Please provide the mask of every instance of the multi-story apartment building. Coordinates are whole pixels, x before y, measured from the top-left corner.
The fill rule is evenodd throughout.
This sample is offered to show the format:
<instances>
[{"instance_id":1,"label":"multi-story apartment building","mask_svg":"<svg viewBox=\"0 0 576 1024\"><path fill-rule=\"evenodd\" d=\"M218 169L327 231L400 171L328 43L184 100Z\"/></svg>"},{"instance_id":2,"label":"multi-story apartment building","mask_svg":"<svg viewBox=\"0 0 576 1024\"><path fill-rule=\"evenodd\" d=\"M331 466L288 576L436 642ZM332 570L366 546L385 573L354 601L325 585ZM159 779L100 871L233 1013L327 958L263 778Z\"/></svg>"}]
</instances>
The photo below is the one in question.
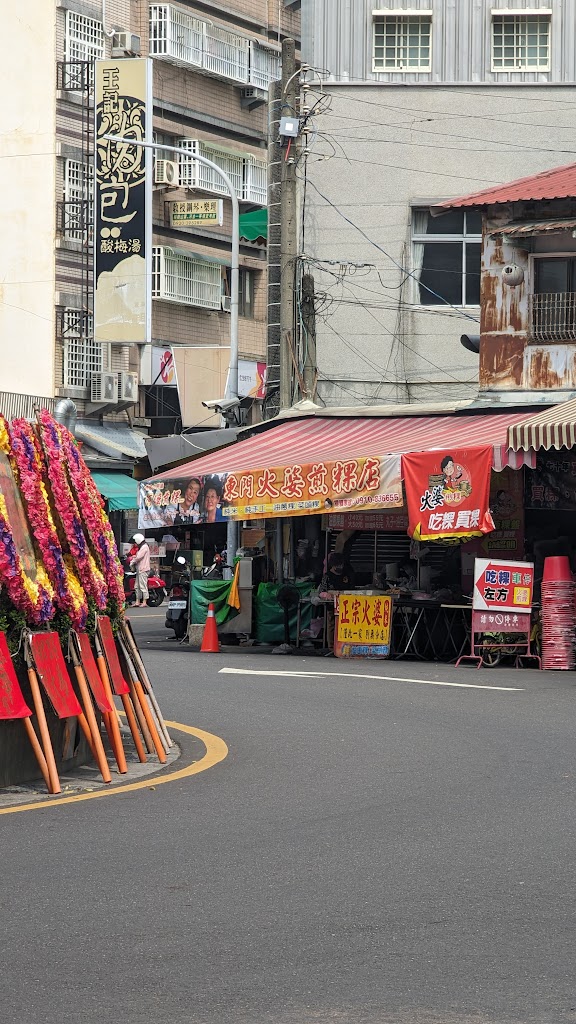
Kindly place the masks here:
<instances>
[{"instance_id":1,"label":"multi-story apartment building","mask_svg":"<svg viewBox=\"0 0 576 1024\"><path fill-rule=\"evenodd\" d=\"M430 208L437 202L569 162L576 122L576 3L572 0L538 3L528 0L428 0L302 0L303 59L316 70L307 76L312 90L319 91L321 78L323 97L308 121L306 224L303 253L314 273L317 293L318 394L327 405L473 400L477 394L478 355L460 345L462 335L479 336L481 218L477 210L462 208L431 217Z\"/></svg>"},{"instance_id":2,"label":"multi-story apartment building","mask_svg":"<svg viewBox=\"0 0 576 1024\"><path fill-rule=\"evenodd\" d=\"M142 0L35 0L25 6L9 5L4 26L9 44L3 71L11 98L0 114L2 144L0 218L2 224L0 330L4 352L0 396L1 412L30 415L39 398L52 403L61 395L74 398L80 417L147 418L153 432L171 432L180 420L186 426L218 424L218 417L201 406L201 399L223 396L229 356L231 203L218 177L193 158L203 154L225 170L233 182L243 212L267 205L267 103L269 82L278 77L281 37L299 33L298 4L273 0L183 0L177 3L155 3ZM153 119L155 140L171 149L157 153L153 168L153 238L149 269L152 298L151 344L145 345L100 344L93 339L93 257L94 61L101 58L131 60L138 56L153 58ZM266 263L263 243L241 242L239 345L240 357L251 364L263 363L266 350ZM175 202L222 197L223 223L203 228L179 225L172 215ZM161 357L171 347L187 407L182 409Z\"/></svg>"}]
</instances>

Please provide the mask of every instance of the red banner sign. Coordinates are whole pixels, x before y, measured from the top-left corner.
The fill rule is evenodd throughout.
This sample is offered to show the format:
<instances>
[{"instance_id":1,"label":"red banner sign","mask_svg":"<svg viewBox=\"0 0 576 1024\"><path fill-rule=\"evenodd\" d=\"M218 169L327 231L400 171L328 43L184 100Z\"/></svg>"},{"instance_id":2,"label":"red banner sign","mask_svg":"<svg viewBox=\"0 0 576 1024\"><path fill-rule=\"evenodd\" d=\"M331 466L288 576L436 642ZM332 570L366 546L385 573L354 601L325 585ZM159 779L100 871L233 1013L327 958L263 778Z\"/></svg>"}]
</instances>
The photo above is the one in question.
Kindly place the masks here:
<instances>
[{"instance_id":1,"label":"red banner sign","mask_svg":"<svg viewBox=\"0 0 576 1024\"><path fill-rule=\"evenodd\" d=\"M493 454L492 446L464 450L442 450L408 454L402 457L402 471L406 493L410 536L420 541L443 540L463 541L488 533L495 528L489 508L490 477Z\"/></svg>"}]
</instances>

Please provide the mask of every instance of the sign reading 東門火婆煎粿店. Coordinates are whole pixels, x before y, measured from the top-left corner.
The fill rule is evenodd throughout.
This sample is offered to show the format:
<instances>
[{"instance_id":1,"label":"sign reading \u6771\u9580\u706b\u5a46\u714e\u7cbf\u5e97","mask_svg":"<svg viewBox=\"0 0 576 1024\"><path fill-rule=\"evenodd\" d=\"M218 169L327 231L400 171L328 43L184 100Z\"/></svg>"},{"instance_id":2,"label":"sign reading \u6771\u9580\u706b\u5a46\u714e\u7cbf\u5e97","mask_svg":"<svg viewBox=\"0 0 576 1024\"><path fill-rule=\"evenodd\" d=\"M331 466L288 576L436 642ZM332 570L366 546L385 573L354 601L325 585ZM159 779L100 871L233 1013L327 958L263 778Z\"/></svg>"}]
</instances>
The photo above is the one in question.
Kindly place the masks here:
<instances>
[{"instance_id":1,"label":"sign reading \u6771\u9580\u706b\u5a46\u714e\u7cbf\u5e97","mask_svg":"<svg viewBox=\"0 0 576 1024\"><path fill-rule=\"evenodd\" d=\"M150 341L151 282L151 224L152 150L125 142L117 142L104 136L114 136L140 143L151 141L151 60L142 59L95 62L95 139L94 219L94 338L99 342L142 343Z\"/></svg>"}]
</instances>

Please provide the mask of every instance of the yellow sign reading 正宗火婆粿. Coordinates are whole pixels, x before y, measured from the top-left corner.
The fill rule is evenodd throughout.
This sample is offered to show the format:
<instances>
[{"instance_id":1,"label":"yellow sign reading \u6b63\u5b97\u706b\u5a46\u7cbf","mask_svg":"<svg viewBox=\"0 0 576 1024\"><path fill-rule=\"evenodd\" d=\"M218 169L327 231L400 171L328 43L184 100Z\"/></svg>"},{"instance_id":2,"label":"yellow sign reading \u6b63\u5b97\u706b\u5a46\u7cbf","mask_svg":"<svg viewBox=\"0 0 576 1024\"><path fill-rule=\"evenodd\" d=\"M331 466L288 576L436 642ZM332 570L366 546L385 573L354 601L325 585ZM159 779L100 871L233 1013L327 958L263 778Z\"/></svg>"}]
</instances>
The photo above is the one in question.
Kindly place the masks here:
<instances>
[{"instance_id":1,"label":"yellow sign reading \u6b63\u5b97\u706b\u5a46\u7cbf","mask_svg":"<svg viewBox=\"0 0 576 1024\"><path fill-rule=\"evenodd\" d=\"M339 594L338 606L337 641L342 642L349 642L370 645L389 646L390 640L392 613L392 598L385 596L371 596L351 593L353 594Z\"/></svg>"}]
</instances>

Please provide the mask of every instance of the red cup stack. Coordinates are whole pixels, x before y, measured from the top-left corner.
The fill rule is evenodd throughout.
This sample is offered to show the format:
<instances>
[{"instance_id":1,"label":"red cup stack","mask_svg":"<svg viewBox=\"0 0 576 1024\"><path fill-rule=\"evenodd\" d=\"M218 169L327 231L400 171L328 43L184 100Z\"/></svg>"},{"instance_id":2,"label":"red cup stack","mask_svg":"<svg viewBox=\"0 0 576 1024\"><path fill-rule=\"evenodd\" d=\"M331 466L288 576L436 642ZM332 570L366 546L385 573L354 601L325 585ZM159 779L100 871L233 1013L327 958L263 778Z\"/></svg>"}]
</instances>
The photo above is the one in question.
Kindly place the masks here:
<instances>
[{"instance_id":1,"label":"red cup stack","mask_svg":"<svg viewBox=\"0 0 576 1024\"><path fill-rule=\"evenodd\" d=\"M574 645L576 630L576 587L573 581L569 558L565 556L547 557L544 562L544 571L541 589L542 603L542 668L546 670L568 670L576 668L576 659Z\"/></svg>"}]
</instances>

